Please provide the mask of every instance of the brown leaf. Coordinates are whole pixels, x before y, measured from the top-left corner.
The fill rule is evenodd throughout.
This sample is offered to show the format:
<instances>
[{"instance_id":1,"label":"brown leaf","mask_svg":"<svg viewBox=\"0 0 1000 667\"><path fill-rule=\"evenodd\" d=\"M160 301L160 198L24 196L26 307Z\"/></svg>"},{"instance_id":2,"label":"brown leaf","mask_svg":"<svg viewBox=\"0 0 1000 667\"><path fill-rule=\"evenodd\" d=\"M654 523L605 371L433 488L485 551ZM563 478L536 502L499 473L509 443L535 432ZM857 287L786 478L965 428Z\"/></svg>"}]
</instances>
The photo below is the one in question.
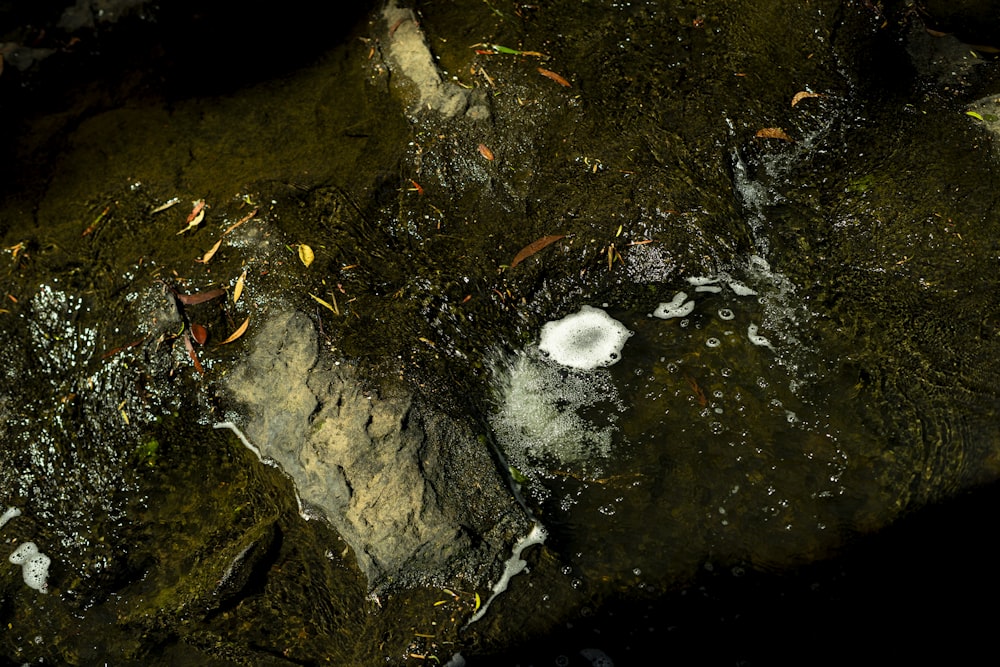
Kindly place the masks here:
<instances>
[{"instance_id":1,"label":"brown leaf","mask_svg":"<svg viewBox=\"0 0 1000 667\"><path fill-rule=\"evenodd\" d=\"M185 346L194 364L196 371L200 374L204 375L204 370L193 347L190 336L185 331L184 338Z\"/></svg>"},{"instance_id":2,"label":"brown leaf","mask_svg":"<svg viewBox=\"0 0 1000 667\"><path fill-rule=\"evenodd\" d=\"M208 332L206 328L200 324L192 323L190 326L191 336L195 342L203 346L207 340Z\"/></svg>"},{"instance_id":3,"label":"brown leaf","mask_svg":"<svg viewBox=\"0 0 1000 667\"><path fill-rule=\"evenodd\" d=\"M807 91L800 91L794 95L791 101L791 106L794 107L798 103L804 99L822 97L822 95L818 93L814 93Z\"/></svg>"},{"instance_id":4,"label":"brown leaf","mask_svg":"<svg viewBox=\"0 0 1000 667\"><path fill-rule=\"evenodd\" d=\"M494 161L494 155L491 149L484 144L480 143L478 146L478 150L481 155L486 159L490 161Z\"/></svg>"},{"instance_id":5,"label":"brown leaf","mask_svg":"<svg viewBox=\"0 0 1000 667\"><path fill-rule=\"evenodd\" d=\"M222 289L214 289L209 291L193 294L194 295L180 294L176 295L177 299L184 305L195 305L217 298L226 294L226 291Z\"/></svg>"},{"instance_id":6,"label":"brown leaf","mask_svg":"<svg viewBox=\"0 0 1000 667\"><path fill-rule=\"evenodd\" d=\"M258 211L258 208L254 208L251 212L235 223L229 227L223 232L223 236L229 233L235 229L255 216Z\"/></svg>"},{"instance_id":7,"label":"brown leaf","mask_svg":"<svg viewBox=\"0 0 1000 667\"><path fill-rule=\"evenodd\" d=\"M542 75L558 83L563 86L567 87L571 87L571 83L566 79L560 75L556 73L546 69L538 67L538 72Z\"/></svg>"},{"instance_id":8,"label":"brown leaf","mask_svg":"<svg viewBox=\"0 0 1000 667\"><path fill-rule=\"evenodd\" d=\"M565 235L548 235L540 238L521 249L516 255L510 264L511 269L529 257L535 254L541 250L565 237Z\"/></svg>"},{"instance_id":9,"label":"brown leaf","mask_svg":"<svg viewBox=\"0 0 1000 667\"><path fill-rule=\"evenodd\" d=\"M782 128L763 128L756 132L755 136L759 138L778 139L790 142L795 142Z\"/></svg>"},{"instance_id":10,"label":"brown leaf","mask_svg":"<svg viewBox=\"0 0 1000 667\"><path fill-rule=\"evenodd\" d=\"M242 336L246 331L248 327L250 318L248 317L238 329L226 339L219 343L219 345L224 345L232 342L236 340Z\"/></svg>"}]
</instances>

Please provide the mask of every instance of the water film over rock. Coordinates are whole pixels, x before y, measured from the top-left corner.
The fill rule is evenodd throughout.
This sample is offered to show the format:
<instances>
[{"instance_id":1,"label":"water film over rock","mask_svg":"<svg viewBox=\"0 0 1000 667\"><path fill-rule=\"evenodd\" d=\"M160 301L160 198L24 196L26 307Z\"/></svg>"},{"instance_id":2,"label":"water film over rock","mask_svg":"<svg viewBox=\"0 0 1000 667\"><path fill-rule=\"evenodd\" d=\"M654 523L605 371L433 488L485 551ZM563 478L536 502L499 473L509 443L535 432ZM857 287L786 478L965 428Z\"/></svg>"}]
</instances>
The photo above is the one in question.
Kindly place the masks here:
<instances>
[{"instance_id":1,"label":"water film over rock","mask_svg":"<svg viewBox=\"0 0 1000 667\"><path fill-rule=\"evenodd\" d=\"M995 594L986 520L997 509L1000 309L996 296L999 65L967 14L932 3L812 2L347 2L334 22L313 5L49 1L3 10L0 169L0 539L11 557L0 585L0 663L194 665L645 664L651 651L668 663L840 664L857 654L922 659L938 648L960 661L990 629L967 596ZM589 328L551 335L582 314Z\"/></svg>"}]
</instances>

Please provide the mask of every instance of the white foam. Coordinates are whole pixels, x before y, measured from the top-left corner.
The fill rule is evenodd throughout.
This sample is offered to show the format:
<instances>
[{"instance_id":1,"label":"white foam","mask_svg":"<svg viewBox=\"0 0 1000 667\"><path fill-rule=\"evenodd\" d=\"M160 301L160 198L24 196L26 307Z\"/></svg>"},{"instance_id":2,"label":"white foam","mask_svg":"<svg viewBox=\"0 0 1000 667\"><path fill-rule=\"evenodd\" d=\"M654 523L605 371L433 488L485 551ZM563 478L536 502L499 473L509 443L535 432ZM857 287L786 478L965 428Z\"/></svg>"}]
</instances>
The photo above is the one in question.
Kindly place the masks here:
<instances>
[{"instance_id":1,"label":"white foam","mask_svg":"<svg viewBox=\"0 0 1000 667\"><path fill-rule=\"evenodd\" d=\"M495 368L499 408L491 415L490 422L504 451L520 466L528 465L529 460L553 458L564 463L610 455L616 414L624 409L608 370L579 371L564 369L529 350L501 363ZM586 411L604 413L599 425L581 415Z\"/></svg>"},{"instance_id":2,"label":"white foam","mask_svg":"<svg viewBox=\"0 0 1000 667\"><path fill-rule=\"evenodd\" d=\"M589 370L604 366L609 366L620 360L621 351L632 332L621 323L613 319L603 310L585 305L580 310L559 320L548 322L543 326L540 337L539 350L561 365L582 370Z\"/></svg>"},{"instance_id":3,"label":"white foam","mask_svg":"<svg viewBox=\"0 0 1000 667\"><path fill-rule=\"evenodd\" d=\"M767 347L773 349L773 346L767 338L758 334L758 325L751 323L748 327L748 338L752 344L759 346Z\"/></svg>"},{"instance_id":4,"label":"white foam","mask_svg":"<svg viewBox=\"0 0 1000 667\"><path fill-rule=\"evenodd\" d=\"M668 319L687 316L694 310L695 304L694 300L687 300L687 294L683 291L677 293L669 303L660 303L651 315L661 319Z\"/></svg>"},{"instance_id":5,"label":"white foam","mask_svg":"<svg viewBox=\"0 0 1000 667\"><path fill-rule=\"evenodd\" d=\"M753 296L758 294L756 291L742 283L737 281L731 281L727 284L735 294L739 296Z\"/></svg>"},{"instance_id":6,"label":"white foam","mask_svg":"<svg viewBox=\"0 0 1000 667\"><path fill-rule=\"evenodd\" d=\"M528 535L515 544L512 551L512 556L506 561L504 571L500 578L493 587L491 594L476 613L472 616L466 624L466 628L483 617L494 599L506 590L512 578L523 571L527 565L527 561L520 558L521 553L530 546L543 543L549 535L543 526L536 521Z\"/></svg>"},{"instance_id":7,"label":"white foam","mask_svg":"<svg viewBox=\"0 0 1000 667\"><path fill-rule=\"evenodd\" d=\"M21 510L15 507L9 507L0 517L0 527L2 527L12 519L17 517L21 515Z\"/></svg>"},{"instance_id":8,"label":"white foam","mask_svg":"<svg viewBox=\"0 0 1000 667\"><path fill-rule=\"evenodd\" d=\"M9 562L22 566L22 574L25 584L31 588L40 592L46 592L48 572L51 560L48 556L40 552L34 542L23 542L9 557Z\"/></svg>"},{"instance_id":9,"label":"white foam","mask_svg":"<svg viewBox=\"0 0 1000 667\"><path fill-rule=\"evenodd\" d=\"M690 285L698 287L702 286L711 285L720 281L719 277L715 276L692 276L685 279Z\"/></svg>"}]
</instances>

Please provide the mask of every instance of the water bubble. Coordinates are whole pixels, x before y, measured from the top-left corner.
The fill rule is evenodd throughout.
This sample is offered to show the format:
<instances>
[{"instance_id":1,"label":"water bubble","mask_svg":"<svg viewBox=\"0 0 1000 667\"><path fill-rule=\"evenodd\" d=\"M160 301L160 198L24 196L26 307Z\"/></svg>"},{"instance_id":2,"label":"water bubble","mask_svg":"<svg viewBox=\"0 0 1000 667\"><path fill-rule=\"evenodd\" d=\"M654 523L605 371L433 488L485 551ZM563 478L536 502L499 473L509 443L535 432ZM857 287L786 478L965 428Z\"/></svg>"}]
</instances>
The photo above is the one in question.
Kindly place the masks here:
<instances>
[{"instance_id":1,"label":"water bubble","mask_svg":"<svg viewBox=\"0 0 1000 667\"><path fill-rule=\"evenodd\" d=\"M734 313L731 309L723 308L718 311L718 315L720 319L728 321L736 318Z\"/></svg>"},{"instance_id":2,"label":"water bubble","mask_svg":"<svg viewBox=\"0 0 1000 667\"><path fill-rule=\"evenodd\" d=\"M724 427L721 423L717 421L713 421L709 426L710 431L714 434L718 435L722 433L724 429Z\"/></svg>"},{"instance_id":3,"label":"water bubble","mask_svg":"<svg viewBox=\"0 0 1000 667\"><path fill-rule=\"evenodd\" d=\"M721 346L721 342L718 338L714 337L709 337L705 342L706 346L711 348L715 348Z\"/></svg>"}]
</instances>

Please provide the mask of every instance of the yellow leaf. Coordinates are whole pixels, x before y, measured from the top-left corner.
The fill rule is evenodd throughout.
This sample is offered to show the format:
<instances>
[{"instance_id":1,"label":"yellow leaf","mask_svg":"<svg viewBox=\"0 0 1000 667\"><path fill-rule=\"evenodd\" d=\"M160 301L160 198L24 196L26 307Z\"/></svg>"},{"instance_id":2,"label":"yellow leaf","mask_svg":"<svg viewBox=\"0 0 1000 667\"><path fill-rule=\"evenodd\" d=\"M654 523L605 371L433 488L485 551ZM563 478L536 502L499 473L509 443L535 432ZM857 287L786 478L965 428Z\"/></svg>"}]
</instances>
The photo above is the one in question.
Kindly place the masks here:
<instances>
[{"instance_id":1,"label":"yellow leaf","mask_svg":"<svg viewBox=\"0 0 1000 667\"><path fill-rule=\"evenodd\" d=\"M474 612L479 610L481 606L481 599L477 591L475 594L475 605Z\"/></svg>"},{"instance_id":2,"label":"yellow leaf","mask_svg":"<svg viewBox=\"0 0 1000 667\"><path fill-rule=\"evenodd\" d=\"M234 288L233 295L233 303L236 303L240 297L244 288L247 271L246 268L238 279Z\"/></svg>"},{"instance_id":3,"label":"yellow leaf","mask_svg":"<svg viewBox=\"0 0 1000 667\"><path fill-rule=\"evenodd\" d=\"M822 97L822 94L805 91L800 91L794 95L791 101L791 106L793 107L801 101L805 99L813 98Z\"/></svg>"},{"instance_id":4,"label":"yellow leaf","mask_svg":"<svg viewBox=\"0 0 1000 667\"><path fill-rule=\"evenodd\" d=\"M220 345L224 345L234 341L241 337L246 331L248 327L250 318L248 317L238 329L226 339L219 343Z\"/></svg>"},{"instance_id":5,"label":"yellow leaf","mask_svg":"<svg viewBox=\"0 0 1000 667\"><path fill-rule=\"evenodd\" d=\"M335 309L333 305L319 297L311 293L309 295L316 301L331 311L338 315L339 315L338 309Z\"/></svg>"},{"instance_id":6,"label":"yellow leaf","mask_svg":"<svg viewBox=\"0 0 1000 667\"><path fill-rule=\"evenodd\" d=\"M310 246L303 244L299 244L298 249L299 258L306 267L309 267L314 260L314 253Z\"/></svg>"},{"instance_id":7,"label":"yellow leaf","mask_svg":"<svg viewBox=\"0 0 1000 667\"><path fill-rule=\"evenodd\" d=\"M221 237L208 252L199 260L194 260L202 263L208 263L221 246L222 240Z\"/></svg>"},{"instance_id":8,"label":"yellow leaf","mask_svg":"<svg viewBox=\"0 0 1000 667\"><path fill-rule=\"evenodd\" d=\"M966 115L967 115L981 121L985 121L984 117L980 114L978 112L972 111L966 111Z\"/></svg>"},{"instance_id":9,"label":"yellow leaf","mask_svg":"<svg viewBox=\"0 0 1000 667\"><path fill-rule=\"evenodd\" d=\"M781 128L763 128L756 132L755 136L759 138L778 139L789 142L795 141Z\"/></svg>"}]
</instances>

